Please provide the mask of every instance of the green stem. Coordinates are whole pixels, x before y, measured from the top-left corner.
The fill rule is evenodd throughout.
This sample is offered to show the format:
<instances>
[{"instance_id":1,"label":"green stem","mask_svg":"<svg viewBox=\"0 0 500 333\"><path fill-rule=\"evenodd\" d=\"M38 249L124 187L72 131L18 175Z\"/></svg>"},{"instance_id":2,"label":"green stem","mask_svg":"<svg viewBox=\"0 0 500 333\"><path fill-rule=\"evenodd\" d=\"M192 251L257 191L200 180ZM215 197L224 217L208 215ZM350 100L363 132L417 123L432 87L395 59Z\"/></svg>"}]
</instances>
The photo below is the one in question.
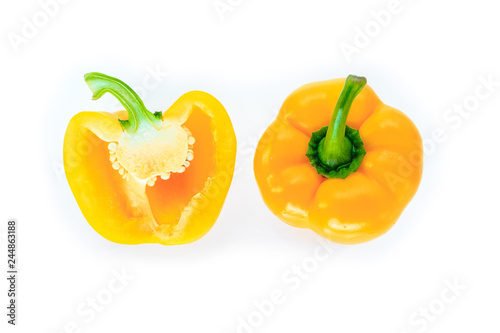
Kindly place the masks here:
<instances>
[{"instance_id":1,"label":"green stem","mask_svg":"<svg viewBox=\"0 0 500 333\"><path fill-rule=\"evenodd\" d=\"M352 75L348 75L344 87L339 97L329 126L325 137L320 143L318 147L318 157L325 166L332 168L336 168L340 166L351 162L352 158L353 148L352 142L346 136L346 123L352 103L357 95L359 94L366 84L366 78Z\"/></svg>"},{"instance_id":2,"label":"green stem","mask_svg":"<svg viewBox=\"0 0 500 333\"><path fill-rule=\"evenodd\" d=\"M87 84L93 93L92 99L97 100L103 95L108 92L115 96L125 108L128 114L129 120L119 120L124 130L131 134L135 133L140 127L148 126L152 126L158 129L160 128L162 123L161 118L161 113L156 113L154 114L147 110L139 96L126 84L120 80L101 73L93 72L85 74L84 78Z\"/></svg>"}]
</instances>

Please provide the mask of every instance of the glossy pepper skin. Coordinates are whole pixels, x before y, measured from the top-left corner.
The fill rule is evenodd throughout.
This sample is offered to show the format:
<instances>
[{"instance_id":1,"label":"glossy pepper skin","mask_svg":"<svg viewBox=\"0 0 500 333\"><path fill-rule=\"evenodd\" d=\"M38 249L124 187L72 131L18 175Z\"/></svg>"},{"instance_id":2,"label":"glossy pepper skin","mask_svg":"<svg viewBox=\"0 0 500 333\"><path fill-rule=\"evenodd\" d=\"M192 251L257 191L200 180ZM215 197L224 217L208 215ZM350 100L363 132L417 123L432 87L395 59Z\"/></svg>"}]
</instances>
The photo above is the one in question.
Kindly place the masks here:
<instances>
[{"instance_id":1,"label":"glossy pepper skin","mask_svg":"<svg viewBox=\"0 0 500 333\"><path fill-rule=\"evenodd\" d=\"M125 244L156 243L168 245L190 243L204 236L215 223L221 210L232 180L236 151L236 139L230 119L223 106L211 95L198 91L189 92L180 97L167 111L152 113L147 110L138 96L124 82L100 73L89 73L84 78L94 94L93 99L98 99L108 91L118 98L127 111L111 112L81 112L74 116L68 125L64 141L64 164L66 176L77 203L88 222L97 232L110 241Z\"/></svg>"},{"instance_id":2,"label":"glossy pepper skin","mask_svg":"<svg viewBox=\"0 0 500 333\"><path fill-rule=\"evenodd\" d=\"M277 117L260 139L254 159L254 172L263 199L268 207L278 218L292 226L310 229L326 239L343 244L356 244L369 241L387 232L395 223L418 189L423 170L423 148L421 136L412 121L400 111L381 102L364 78L350 76L346 79L339 79L317 82L305 85L293 92L285 101ZM345 136L348 131L362 143L356 148L352 140Z\"/></svg>"}]
</instances>

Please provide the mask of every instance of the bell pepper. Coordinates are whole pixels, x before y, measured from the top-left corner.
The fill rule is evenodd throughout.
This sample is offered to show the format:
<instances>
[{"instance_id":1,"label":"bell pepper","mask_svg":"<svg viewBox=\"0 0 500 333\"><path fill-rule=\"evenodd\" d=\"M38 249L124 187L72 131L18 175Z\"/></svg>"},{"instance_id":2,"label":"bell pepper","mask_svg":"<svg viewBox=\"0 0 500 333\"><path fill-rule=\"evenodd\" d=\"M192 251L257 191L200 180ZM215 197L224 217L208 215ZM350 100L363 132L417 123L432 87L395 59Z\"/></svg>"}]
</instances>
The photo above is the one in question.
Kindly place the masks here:
<instances>
[{"instance_id":1,"label":"bell pepper","mask_svg":"<svg viewBox=\"0 0 500 333\"><path fill-rule=\"evenodd\" d=\"M127 111L110 112L80 112L70 120L64 139L64 164L66 176L75 198L85 218L97 232L110 241L125 244L156 243L168 245L190 243L200 238L209 231L216 221L221 210L231 183L234 170L236 150L236 138L229 116L222 105L212 95L199 91L189 92L180 97L166 112L149 112L137 94L128 86L118 79L99 73L85 74L85 80L92 92L95 101L108 91L119 100Z\"/></svg>"},{"instance_id":2,"label":"bell pepper","mask_svg":"<svg viewBox=\"0 0 500 333\"><path fill-rule=\"evenodd\" d=\"M259 141L254 159L254 171L256 180L265 204L281 220L295 227L308 228L327 239L340 244L357 244L371 240L387 232L395 223L418 189L423 170L423 144L418 130L411 120L399 110L383 104L371 88L366 85L366 78L351 75L346 79L326 80L305 85L293 92L284 102L277 117L267 129Z\"/></svg>"}]
</instances>

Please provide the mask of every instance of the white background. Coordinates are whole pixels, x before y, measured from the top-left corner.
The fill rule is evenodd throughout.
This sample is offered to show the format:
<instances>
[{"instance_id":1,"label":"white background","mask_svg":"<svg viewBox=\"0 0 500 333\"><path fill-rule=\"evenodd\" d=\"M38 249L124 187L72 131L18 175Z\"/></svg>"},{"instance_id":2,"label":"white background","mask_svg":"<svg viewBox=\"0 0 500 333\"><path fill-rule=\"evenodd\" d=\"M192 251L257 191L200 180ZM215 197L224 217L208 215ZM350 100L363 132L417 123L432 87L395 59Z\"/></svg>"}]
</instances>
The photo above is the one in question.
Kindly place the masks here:
<instances>
[{"instance_id":1,"label":"white background","mask_svg":"<svg viewBox=\"0 0 500 333\"><path fill-rule=\"evenodd\" d=\"M1 36L1 157L1 268L6 264L5 222L12 217L19 219L19 268L18 327L6 325L6 280L0 282L1 327L13 332L297 332L499 332L500 301L498 187L500 183L498 150L500 91L499 84L466 115L449 122L442 118L456 105L475 102L475 91L488 92L480 78L500 82L499 18L493 0L459 1L401 0L397 11L382 27L371 14L392 8L389 0L364 1L221 0L231 8L220 16L211 0L187 1L121 1L73 0L52 9L54 15L46 20L39 1L3 1L0 8ZM238 167L219 221L205 237L193 244L169 247L158 245L125 246L112 243L98 235L83 218L61 170L63 136L70 117L82 110L117 110L116 102L110 95L93 102L82 75L95 70L117 77L138 89L155 69L165 72L143 96L149 110L166 110L181 94L195 89L209 92L221 101L231 116L238 139ZM307 230L295 229L279 221L265 207L253 178L252 159L257 139L276 114L286 96L304 83L349 75L363 75L384 102L405 112L416 124L426 142L424 176L418 192L393 229L381 238L358 246L335 246L328 256L315 235ZM123 269L132 279L118 292L111 295L107 287ZM87 302L95 296L106 302L100 312L89 309ZM340 48L348 43L359 49L348 59ZM283 293L281 304L268 305L272 293ZM370 29L369 41L360 44L359 30ZM309 273L299 277L290 270L305 265ZM38 30L27 35L26 22L39 24ZM25 40L16 46L10 42L14 35ZM446 139L435 141L432 133L444 133ZM418 313L430 307L428 320ZM465 290L448 290L456 282ZM317 263L315 252L328 259ZM255 302L266 306L260 311Z\"/></svg>"}]
</instances>

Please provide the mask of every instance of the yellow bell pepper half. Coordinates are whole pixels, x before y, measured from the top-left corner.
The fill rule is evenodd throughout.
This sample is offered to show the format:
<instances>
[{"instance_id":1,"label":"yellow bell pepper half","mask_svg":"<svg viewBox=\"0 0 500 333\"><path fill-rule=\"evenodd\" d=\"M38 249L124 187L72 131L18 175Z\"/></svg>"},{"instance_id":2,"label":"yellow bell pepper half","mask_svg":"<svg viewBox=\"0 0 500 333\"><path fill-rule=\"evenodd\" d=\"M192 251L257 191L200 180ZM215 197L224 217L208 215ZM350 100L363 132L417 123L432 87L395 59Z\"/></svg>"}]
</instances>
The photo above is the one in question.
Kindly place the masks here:
<instances>
[{"instance_id":1,"label":"yellow bell pepper half","mask_svg":"<svg viewBox=\"0 0 500 333\"><path fill-rule=\"evenodd\" d=\"M93 93L93 99L97 99L107 92L111 93L119 100L126 110L113 113L105 112L81 112L74 116L68 125L64 140L64 166L67 179L77 202L87 221L97 232L110 241L125 244L156 243L168 245L189 243L197 240L207 233L215 223L220 213L232 180L236 153L236 140L231 121L224 107L212 96L203 92L195 91L184 94L165 112L150 113L136 93L122 81L99 73L88 73L85 79Z\"/></svg>"}]
</instances>

